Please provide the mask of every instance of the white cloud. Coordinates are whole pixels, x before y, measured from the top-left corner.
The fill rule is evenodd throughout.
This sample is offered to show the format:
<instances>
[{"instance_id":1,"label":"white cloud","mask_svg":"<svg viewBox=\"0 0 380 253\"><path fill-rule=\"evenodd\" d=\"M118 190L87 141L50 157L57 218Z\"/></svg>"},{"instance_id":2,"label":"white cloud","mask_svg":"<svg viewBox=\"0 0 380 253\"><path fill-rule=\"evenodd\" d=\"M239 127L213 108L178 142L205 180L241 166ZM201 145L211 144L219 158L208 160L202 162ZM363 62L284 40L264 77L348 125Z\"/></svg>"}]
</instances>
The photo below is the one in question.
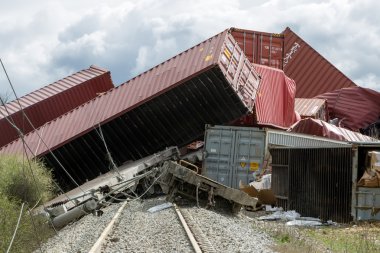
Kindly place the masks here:
<instances>
[{"instance_id":1,"label":"white cloud","mask_svg":"<svg viewBox=\"0 0 380 253\"><path fill-rule=\"evenodd\" d=\"M261 31L280 32L289 26L304 39L344 73L358 84L380 90L380 72L378 68L380 64L380 31L379 22L380 2L373 0L304 1L288 0L251 1L245 0L235 1L219 0L205 1L201 0L159 1L148 0L132 1L115 0L111 1L90 0L78 1L39 0L27 1L14 0L1 5L0 14L0 54L19 93L24 94L94 64L111 70L114 82L118 84L207 38L229 27L236 27ZM9 89L2 73L0 73L0 93Z\"/></svg>"}]
</instances>

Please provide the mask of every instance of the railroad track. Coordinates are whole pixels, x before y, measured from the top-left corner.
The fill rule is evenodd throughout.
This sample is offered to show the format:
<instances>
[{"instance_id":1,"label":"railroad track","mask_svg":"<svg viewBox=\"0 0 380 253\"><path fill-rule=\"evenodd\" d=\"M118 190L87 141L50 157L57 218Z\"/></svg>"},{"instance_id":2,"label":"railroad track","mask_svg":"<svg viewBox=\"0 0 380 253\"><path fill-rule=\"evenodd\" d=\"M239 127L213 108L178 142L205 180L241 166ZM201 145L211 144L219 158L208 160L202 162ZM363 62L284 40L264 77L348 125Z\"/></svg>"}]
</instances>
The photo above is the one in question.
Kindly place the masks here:
<instances>
[{"instance_id":1,"label":"railroad track","mask_svg":"<svg viewBox=\"0 0 380 253\"><path fill-rule=\"evenodd\" d=\"M181 209L175 205L174 206L175 210L179 218L181 223L184 228L189 239L196 253L215 253L217 252L212 245L201 229L188 211L189 210Z\"/></svg>"},{"instance_id":2,"label":"railroad track","mask_svg":"<svg viewBox=\"0 0 380 253\"><path fill-rule=\"evenodd\" d=\"M206 236L204 234L202 230L189 212L188 210L180 208L176 205L173 206L179 221L184 229L189 240L191 245L196 253L215 253L217 252ZM129 207L126 201L118 210L112 219L106 227L98 239L89 252L94 253L107 252L106 245L107 238L109 239L113 232L118 226L120 221L120 217L124 209Z\"/></svg>"}]
</instances>

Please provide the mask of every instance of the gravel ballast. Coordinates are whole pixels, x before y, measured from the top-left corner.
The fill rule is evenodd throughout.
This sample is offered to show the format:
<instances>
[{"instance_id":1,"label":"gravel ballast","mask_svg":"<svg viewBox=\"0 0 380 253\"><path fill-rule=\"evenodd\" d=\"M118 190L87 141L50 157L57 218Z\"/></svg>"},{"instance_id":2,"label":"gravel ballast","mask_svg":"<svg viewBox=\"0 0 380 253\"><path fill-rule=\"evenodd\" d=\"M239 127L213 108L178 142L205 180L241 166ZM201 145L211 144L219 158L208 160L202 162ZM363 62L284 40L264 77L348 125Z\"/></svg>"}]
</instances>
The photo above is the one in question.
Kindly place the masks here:
<instances>
[{"instance_id":1,"label":"gravel ballast","mask_svg":"<svg viewBox=\"0 0 380 253\"><path fill-rule=\"evenodd\" d=\"M115 214L122 203L118 204L113 204L109 206L102 209L103 215L98 217L92 214L89 214L83 217L79 220L70 224L58 231L58 233L54 237L50 238L47 242L42 245L41 249L36 250L35 252L64 253L80 253L88 252L99 237L105 228L111 220Z\"/></svg>"},{"instance_id":2,"label":"gravel ballast","mask_svg":"<svg viewBox=\"0 0 380 253\"><path fill-rule=\"evenodd\" d=\"M151 207L165 203L165 197L143 200L132 201L127 204L122 213L112 232L106 239L101 252L194 252L192 247L173 207L153 213L146 211ZM251 220L241 213L234 215L223 209L208 210L194 206L181 206L188 211L214 247L217 252L273 252L271 247L274 243L268 235L256 228ZM104 213L100 218L90 214L60 230L57 235L50 239L42 247L42 252L88 252L123 203L112 205L103 209Z\"/></svg>"}]
</instances>

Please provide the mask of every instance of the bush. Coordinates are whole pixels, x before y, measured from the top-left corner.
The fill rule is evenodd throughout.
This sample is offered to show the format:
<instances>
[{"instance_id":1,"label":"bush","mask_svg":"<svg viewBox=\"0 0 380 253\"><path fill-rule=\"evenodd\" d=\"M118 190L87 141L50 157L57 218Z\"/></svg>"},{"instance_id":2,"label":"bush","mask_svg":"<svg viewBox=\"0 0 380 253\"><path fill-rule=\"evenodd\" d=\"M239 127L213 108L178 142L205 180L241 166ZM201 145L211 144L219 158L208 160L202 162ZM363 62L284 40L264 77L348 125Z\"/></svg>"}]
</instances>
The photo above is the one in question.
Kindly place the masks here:
<instances>
[{"instance_id":1,"label":"bush","mask_svg":"<svg viewBox=\"0 0 380 253\"><path fill-rule=\"evenodd\" d=\"M30 252L38 248L39 242L44 241L53 234L53 230L48 226L46 218L37 216L32 217L29 213L28 209L38 203L42 203L50 199L53 195L54 189L52 175L50 171L46 169L44 165L38 161L30 161L31 165L31 170L28 161L16 156L6 156L2 155L0 158L0 246L0 252L6 252L16 227L22 203L25 203L21 220L16 236L10 252Z\"/></svg>"},{"instance_id":2,"label":"bush","mask_svg":"<svg viewBox=\"0 0 380 253\"><path fill-rule=\"evenodd\" d=\"M14 241L12 245L11 252L30 252L39 247L39 243L45 240L55 232L47 225L46 218L34 216L33 221L27 210L27 206L25 205L20 223ZM11 241L18 219L21 207L21 206L16 203L11 201L4 196L0 195L0 252L6 252Z\"/></svg>"},{"instance_id":3,"label":"bush","mask_svg":"<svg viewBox=\"0 0 380 253\"><path fill-rule=\"evenodd\" d=\"M0 194L8 198L21 203L24 202L32 206L40 200L44 202L52 198L54 189L52 175L50 171L39 161L34 160L30 161L31 169L30 169L28 161L16 156L2 155L0 158L0 172L1 176L0 183Z\"/></svg>"}]
</instances>

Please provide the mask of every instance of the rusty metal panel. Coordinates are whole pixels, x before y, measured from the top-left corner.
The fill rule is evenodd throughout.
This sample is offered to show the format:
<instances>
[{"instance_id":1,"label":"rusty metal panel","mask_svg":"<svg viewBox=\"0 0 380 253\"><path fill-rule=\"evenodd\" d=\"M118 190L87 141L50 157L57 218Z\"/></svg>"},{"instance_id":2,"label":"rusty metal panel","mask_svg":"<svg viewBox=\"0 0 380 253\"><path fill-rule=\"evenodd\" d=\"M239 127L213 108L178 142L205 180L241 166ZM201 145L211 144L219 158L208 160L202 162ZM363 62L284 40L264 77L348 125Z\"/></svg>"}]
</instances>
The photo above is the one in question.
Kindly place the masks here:
<instances>
[{"instance_id":1,"label":"rusty metal panel","mask_svg":"<svg viewBox=\"0 0 380 253\"><path fill-rule=\"evenodd\" d=\"M116 164L121 164L129 160L135 160L154 153L169 146L181 146L186 145L203 136L205 124L223 124L252 111L260 80L259 76L227 30L203 42L156 66L142 74L84 104L67 114L42 126L38 130L45 142L68 170L72 173L79 183L108 171L109 166L105 146L100 137L100 126ZM41 143L36 132L32 132L25 137L26 141L30 146L34 156L43 157L49 165L62 177L62 181L67 180L59 165L48 152L48 148ZM19 153L23 151L21 141L18 140L0 149L0 153Z\"/></svg>"},{"instance_id":2,"label":"rusty metal panel","mask_svg":"<svg viewBox=\"0 0 380 253\"><path fill-rule=\"evenodd\" d=\"M291 127L288 131L296 133L300 133L319 136L341 141L358 142L368 142L379 143L379 140L359 133L348 130L344 128L338 127L321 120L318 120L310 118L306 118L298 122Z\"/></svg>"},{"instance_id":3,"label":"rusty metal panel","mask_svg":"<svg viewBox=\"0 0 380 253\"><path fill-rule=\"evenodd\" d=\"M10 118L19 129L25 134L33 130L33 127L37 128L86 102L98 96L98 94L106 91L114 87L108 70L102 69L96 66L90 66L90 68L80 71L26 95L20 98L19 101L25 113L30 120L33 126L28 122L20 108L16 100L8 103L4 106L0 106L0 128L3 132L0 136L0 147L4 146L12 141L16 140L19 136L14 127L12 127L5 117L9 115Z\"/></svg>"},{"instance_id":4,"label":"rusty metal panel","mask_svg":"<svg viewBox=\"0 0 380 253\"><path fill-rule=\"evenodd\" d=\"M323 220L332 220L338 222L348 222L352 220L351 211L352 183L352 166L353 156L352 147L348 148L339 147L335 148L282 148L274 147L270 149L272 156L272 178L273 176L272 187L275 195L287 198L286 204L285 208L299 212L302 216L317 217ZM287 168L287 176L284 168Z\"/></svg>"},{"instance_id":5,"label":"rusty metal panel","mask_svg":"<svg viewBox=\"0 0 380 253\"><path fill-rule=\"evenodd\" d=\"M319 120L327 121L329 120L328 115L327 105L325 99L321 99L311 98L312 99L304 98L296 98L295 101L295 110L301 117L301 119L308 118L321 119Z\"/></svg>"},{"instance_id":6,"label":"rusty metal panel","mask_svg":"<svg viewBox=\"0 0 380 253\"><path fill-rule=\"evenodd\" d=\"M331 119L337 118L341 126L354 131L359 131L359 129L364 128L379 119L380 111L380 93L371 89L359 87L352 87L350 88L346 88L333 91L317 96L317 98L326 99L329 113Z\"/></svg>"},{"instance_id":7,"label":"rusty metal panel","mask_svg":"<svg viewBox=\"0 0 380 253\"><path fill-rule=\"evenodd\" d=\"M283 33L285 38L284 55L284 72L291 78L295 80L297 87L296 97L303 98L311 98L324 93L347 87L354 87L357 85L352 81L320 54L301 38L289 28L286 28Z\"/></svg>"},{"instance_id":8,"label":"rusty metal panel","mask_svg":"<svg viewBox=\"0 0 380 253\"><path fill-rule=\"evenodd\" d=\"M275 68L283 69L283 63L284 41L284 35L280 34L261 32L241 29L235 28L231 28L231 33L234 38L238 43L240 47L243 51L252 64L253 63L264 65Z\"/></svg>"}]
</instances>

